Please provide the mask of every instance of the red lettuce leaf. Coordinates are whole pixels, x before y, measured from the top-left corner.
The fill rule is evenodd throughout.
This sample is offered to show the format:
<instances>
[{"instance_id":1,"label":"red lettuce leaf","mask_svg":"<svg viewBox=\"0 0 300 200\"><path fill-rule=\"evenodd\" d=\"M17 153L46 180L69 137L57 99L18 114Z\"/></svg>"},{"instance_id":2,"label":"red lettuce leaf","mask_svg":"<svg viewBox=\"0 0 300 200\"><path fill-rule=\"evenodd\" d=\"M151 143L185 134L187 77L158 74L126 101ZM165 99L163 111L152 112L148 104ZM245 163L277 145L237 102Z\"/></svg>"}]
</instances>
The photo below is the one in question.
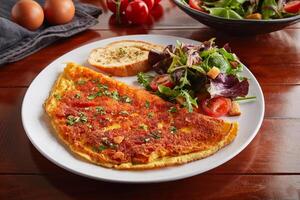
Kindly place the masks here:
<instances>
[{"instance_id":1,"label":"red lettuce leaf","mask_svg":"<svg viewBox=\"0 0 300 200\"><path fill-rule=\"evenodd\" d=\"M249 88L249 83L247 79L240 81L236 76L232 75L228 75L221 73L215 79L210 81L210 83L208 87L208 91L210 94L212 98L218 96L228 97L229 98L244 97L248 94Z\"/></svg>"}]
</instances>

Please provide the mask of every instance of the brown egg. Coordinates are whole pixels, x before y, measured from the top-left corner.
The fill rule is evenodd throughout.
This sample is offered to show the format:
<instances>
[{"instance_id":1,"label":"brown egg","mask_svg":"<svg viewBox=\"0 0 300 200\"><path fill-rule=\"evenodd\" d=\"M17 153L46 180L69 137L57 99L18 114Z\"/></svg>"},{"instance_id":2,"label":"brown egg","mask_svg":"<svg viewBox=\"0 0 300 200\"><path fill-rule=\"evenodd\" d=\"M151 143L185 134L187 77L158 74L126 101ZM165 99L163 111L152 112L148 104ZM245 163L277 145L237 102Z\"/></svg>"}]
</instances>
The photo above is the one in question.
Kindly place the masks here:
<instances>
[{"instance_id":1,"label":"brown egg","mask_svg":"<svg viewBox=\"0 0 300 200\"><path fill-rule=\"evenodd\" d=\"M44 13L42 7L36 2L32 0L19 0L13 7L11 11L11 16L13 21L14 21L20 25L32 31L38 29L42 24L44 20Z\"/></svg>"},{"instance_id":2,"label":"brown egg","mask_svg":"<svg viewBox=\"0 0 300 200\"><path fill-rule=\"evenodd\" d=\"M74 4L72 0L46 0L44 6L44 11L46 19L49 23L55 25L64 24L69 22L73 19L75 12L75 8Z\"/></svg>"}]
</instances>

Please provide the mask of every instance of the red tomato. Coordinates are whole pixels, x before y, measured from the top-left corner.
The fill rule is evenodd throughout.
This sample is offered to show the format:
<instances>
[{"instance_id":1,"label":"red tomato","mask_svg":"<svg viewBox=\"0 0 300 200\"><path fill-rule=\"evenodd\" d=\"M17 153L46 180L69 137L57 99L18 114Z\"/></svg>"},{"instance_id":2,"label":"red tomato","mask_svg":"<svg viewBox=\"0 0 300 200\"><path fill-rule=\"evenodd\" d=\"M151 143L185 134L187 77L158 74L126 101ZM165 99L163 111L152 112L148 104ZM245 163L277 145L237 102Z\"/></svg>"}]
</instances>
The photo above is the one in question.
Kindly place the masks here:
<instances>
[{"instance_id":1,"label":"red tomato","mask_svg":"<svg viewBox=\"0 0 300 200\"><path fill-rule=\"evenodd\" d=\"M161 0L154 0L154 5L155 5L159 4Z\"/></svg>"},{"instance_id":2,"label":"red tomato","mask_svg":"<svg viewBox=\"0 0 300 200\"><path fill-rule=\"evenodd\" d=\"M171 88L174 87L174 84L171 79L169 75L167 74L162 74L164 75L159 75L157 76L151 81L150 86L153 91L157 91L158 90L158 86L161 85Z\"/></svg>"},{"instance_id":3,"label":"red tomato","mask_svg":"<svg viewBox=\"0 0 300 200\"><path fill-rule=\"evenodd\" d=\"M202 101L202 108L205 113L206 114L213 117L219 117L224 115L227 114L230 109L231 105L231 100L227 98L223 97L217 97L210 99L206 99Z\"/></svg>"},{"instance_id":4,"label":"red tomato","mask_svg":"<svg viewBox=\"0 0 300 200\"><path fill-rule=\"evenodd\" d=\"M164 12L163 7L159 4L157 5L155 5L152 10L151 9L150 15L152 15L155 21L158 21L163 16Z\"/></svg>"},{"instance_id":5,"label":"red tomato","mask_svg":"<svg viewBox=\"0 0 300 200\"><path fill-rule=\"evenodd\" d=\"M200 11L204 11L204 9L200 6L202 5L202 1L200 0L189 0L189 6L192 8Z\"/></svg>"},{"instance_id":6,"label":"red tomato","mask_svg":"<svg viewBox=\"0 0 300 200\"><path fill-rule=\"evenodd\" d=\"M140 0L137 0L130 2L127 7L125 12L127 19L133 23L134 24L142 24L146 22L149 14L149 10L146 3L144 1Z\"/></svg>"},{"instance_id":7,"label":"red tomato","mask_svg":"<svg viewBox=\"0 0 300 200\"><path fill-rule=\"evenodd\" d=\"M117 4L118 0L106 0L107 5L108 9L112 11L114 13L118 12L117 11ZM120 0L120 11L121 13L125 11L128 4L128 0Z\"/></svg>"},{"instance_id":8,"label":"red tomato","mask_svg":"<svg viewBox=\"0 0 300 200\"><path fill-rule=\"evenodd\" d=\"M300 12L300 1L298 0L294 1L292 1L287 3L284 7L284 10L287 12L292 13L296 13Z\"/></svg>"},{"instance_id":9,"label":"red tomato","mask_svg":"<svg viewBox=\"0 0 300 200\"><path fill-rule=\"evenodd\" d=\"M149 11L154 7L155 1L156 0L143 0L147 5Z\"/></svg>"}]
</instances>

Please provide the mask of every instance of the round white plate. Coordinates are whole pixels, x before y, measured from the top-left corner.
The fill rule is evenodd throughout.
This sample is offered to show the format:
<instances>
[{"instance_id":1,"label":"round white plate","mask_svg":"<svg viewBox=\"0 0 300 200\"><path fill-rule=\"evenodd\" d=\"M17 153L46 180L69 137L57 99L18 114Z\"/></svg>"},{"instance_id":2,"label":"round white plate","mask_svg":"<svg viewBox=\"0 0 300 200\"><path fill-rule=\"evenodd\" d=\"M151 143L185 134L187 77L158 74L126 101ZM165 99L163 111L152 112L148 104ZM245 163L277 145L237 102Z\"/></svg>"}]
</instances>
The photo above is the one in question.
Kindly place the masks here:
<instances>
[{"instance_id":1,"label":"round white plate","mask_svg":"<svg viewBox=\"0 0 300 200\"><path fill-rule=\"evenodd\" d=\"M257 96L255 101L241 104L242 114L240 117L231 117L226 119L233 121L238 121L240 128L237 137L232 143L211 156L201 160L178 166L159 169L140 171L124 171L109 169L92 164L81 159L71 153L56 137L50 125L47 117L43 108L43 104L59 74L63 71L66 62L70 61L89 66L86 61L90 51L95 48L101 47L107 44L115 41L128 39L135 40L141 40L164 45L175 44L177 39L185 43L192 43L197 44L198 42L193 40L171 36L155 35L133 35L129 36L116 37L98 41L85 45L66 54L57 59L47 66L34 80L28 89L23 101L22 110L22 119L23 125L28 137L34 146L47 158L54 163L63 168L74 173L88 177L101 180L121 182L158 182L176 180L196 175L214 168L224 163L234 157L246 147L250 143L257 133L261 125L264 114L264 99L263 94L258 82L253 75L248 69L244 69L243 75L249 78L250 86L249 96ZM136 77L117 78L129 84L135 84Z\"/></svg>"}]
</instances>

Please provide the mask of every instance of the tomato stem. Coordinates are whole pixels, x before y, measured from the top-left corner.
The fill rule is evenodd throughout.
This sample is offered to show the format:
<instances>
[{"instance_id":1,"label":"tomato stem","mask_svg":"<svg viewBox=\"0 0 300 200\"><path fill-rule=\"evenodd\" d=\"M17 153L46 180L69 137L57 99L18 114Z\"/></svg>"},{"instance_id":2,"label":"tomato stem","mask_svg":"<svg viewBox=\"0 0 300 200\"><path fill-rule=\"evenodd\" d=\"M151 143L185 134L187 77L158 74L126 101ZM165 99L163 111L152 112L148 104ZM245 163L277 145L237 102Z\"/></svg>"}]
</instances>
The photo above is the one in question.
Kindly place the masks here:
<instances>
[{"instance_id":1,"label":"tomato stem","mask_svg":"<svg viewBox=\"0 0 300 200\"><path fill-rule=\"evenodd\" d=\"M116 19L118 24L121 24L121 20L120 16L121 18L120 14L121 2L121 0L116 0L116 6L117 4L116 13Z\"/></svg>"}]
</instances>

